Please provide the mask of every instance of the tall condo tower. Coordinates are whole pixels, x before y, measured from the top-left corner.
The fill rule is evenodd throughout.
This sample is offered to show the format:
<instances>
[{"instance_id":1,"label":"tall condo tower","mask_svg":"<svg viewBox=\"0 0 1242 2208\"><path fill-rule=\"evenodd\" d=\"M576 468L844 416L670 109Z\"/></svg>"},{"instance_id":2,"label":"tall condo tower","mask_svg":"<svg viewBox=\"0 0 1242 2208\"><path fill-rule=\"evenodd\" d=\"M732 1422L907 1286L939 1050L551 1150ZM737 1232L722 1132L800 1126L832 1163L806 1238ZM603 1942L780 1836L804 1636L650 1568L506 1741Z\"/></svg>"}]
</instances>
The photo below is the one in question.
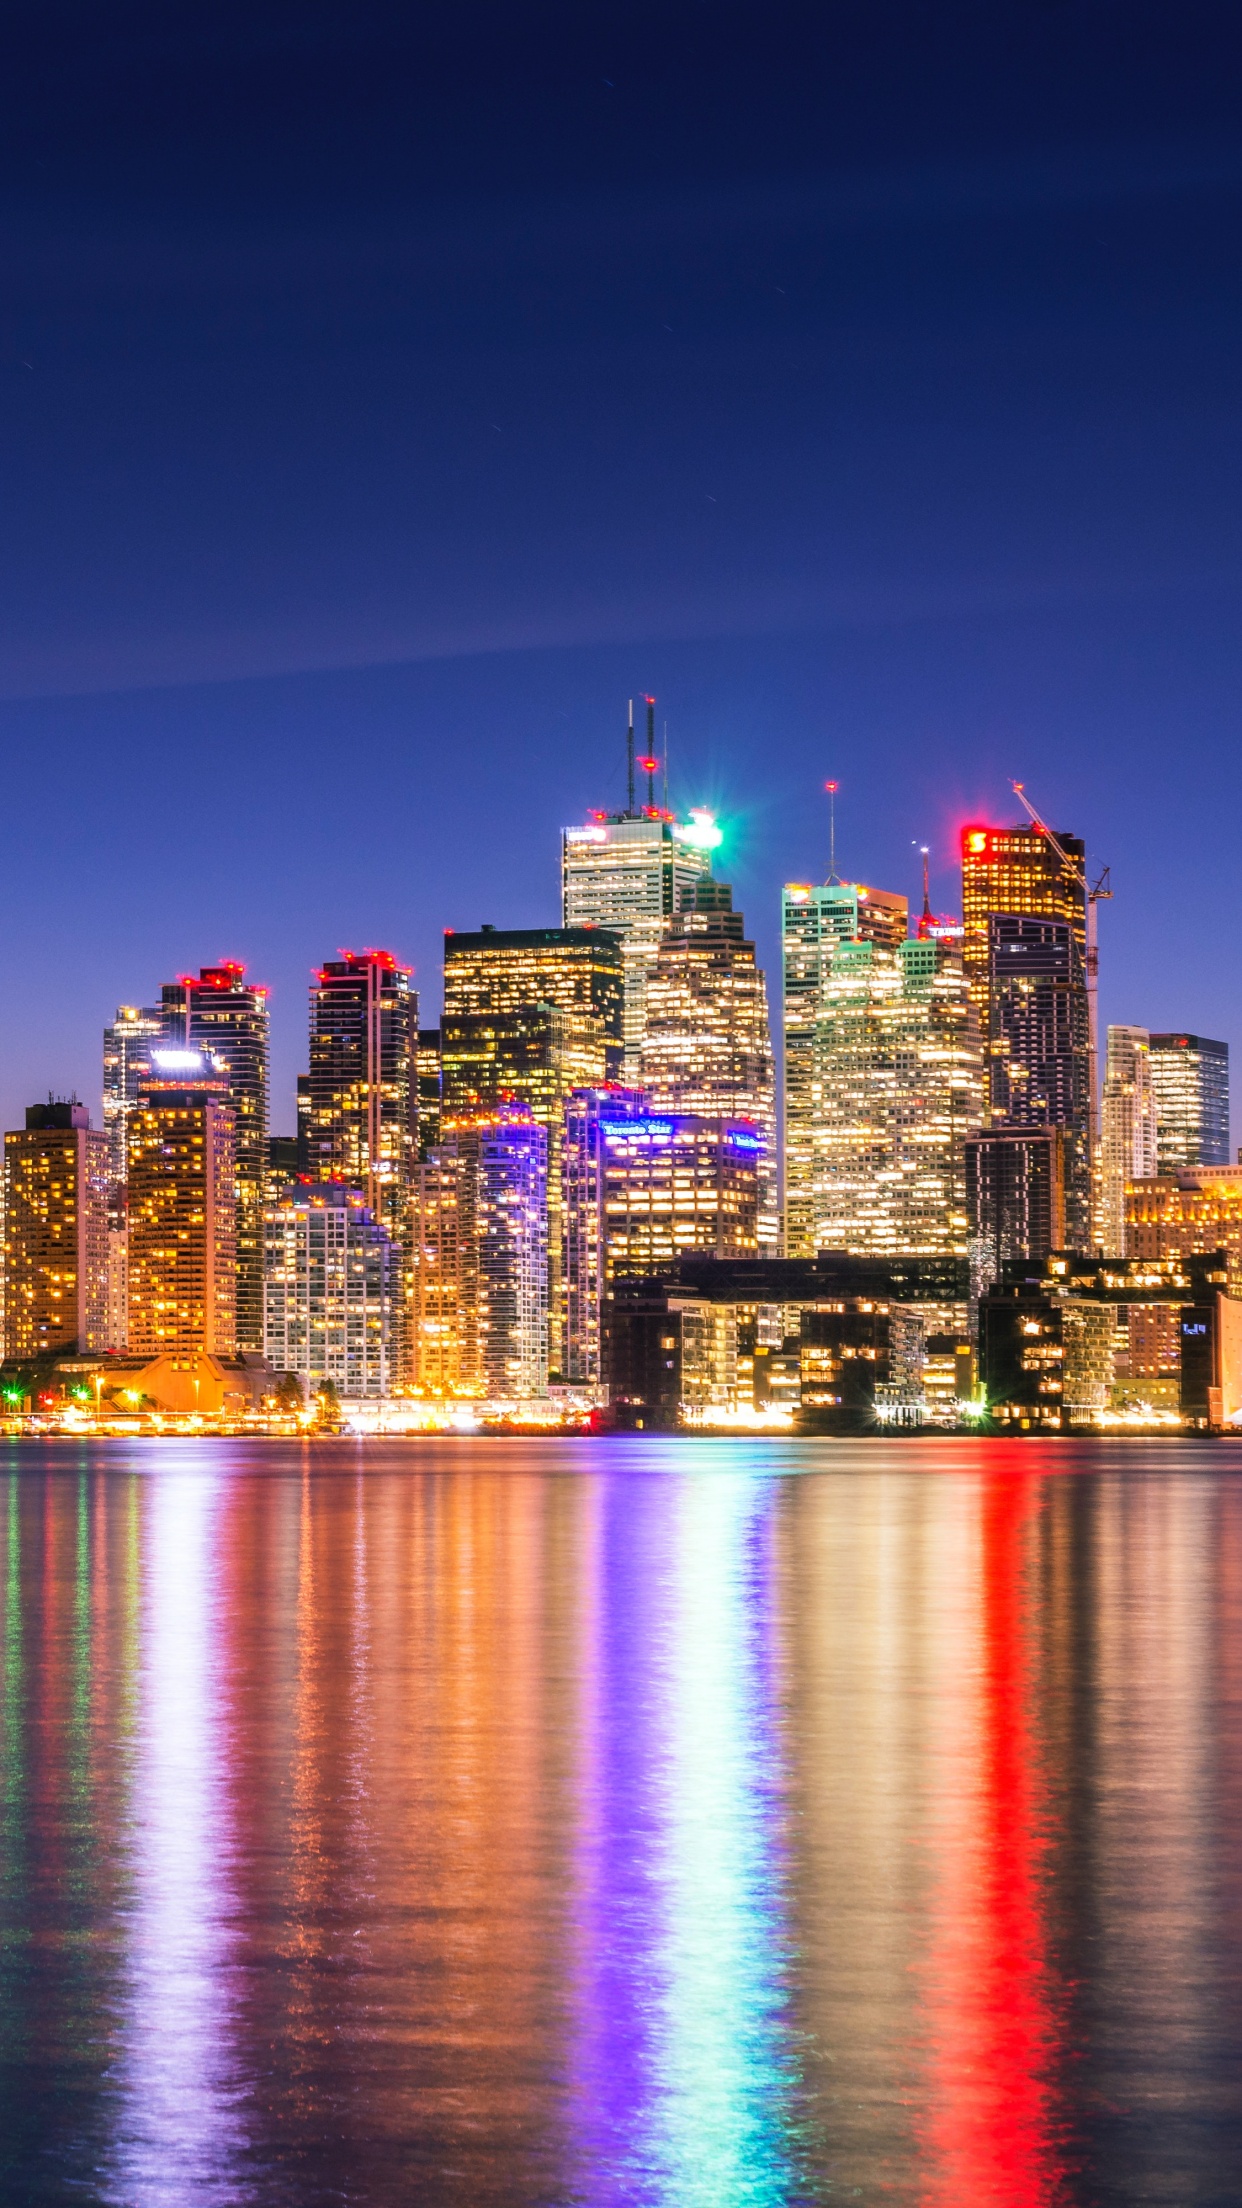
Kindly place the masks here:
<instances>
[{"instance_id":1,"label":"tall condo tower","mask_svg":"<svg viewBox=\"0 0 1242 2208\"><path fill-rule=\"evenodd\" d=\"M1112 1024L1108 1027L1102 1110L1101 1157L1101 1231L1105 1255L1126 1256L1126 1189L1129 1182L1153 1178L1157 1172L1157 1121L1150 1062L1150 1036L1145 1028Z\"/></svg>"},{"instance_id":2,"label":"tall condo tower","mask_svg":"<svg viewBox=\"0 0 1242 2208\"><path fill-rule=\"evenodd\" d=\"M108 1138L110 1184L115 1188L123 1188L127 1175L126 1148L127 1121L136 1103L139 1081L151 1073L151 1050L157 1047L166 1034L162 1009L120 1005L114 1021L103 1030L103 1129Z\"/></svg>"},{"instance_id":3,"label":"tall condo tower","mask_svg":"<svg viewBox=\"0 0 1242 2208\"><path fill-rule=\"evenodd\" d=\"M369 1213L385 1228L400 1251L401 1292L395 1298L392 1329L392 1378L401 1384L409 1377L414 1213L417 1160L418 999L410 974L388 951L369 949L359 953L345 951L319 969L310 994L309 1076L305 1115L299 1098L299 1122L304 1116L308 1174L316 1182L339 1181L362 1191Z\"/></svg>"},{"instance_id":4,"label":"tall condo tower","mask_svg":"<svg viewBox=\"0 0 1242 2208\"><path fill-rule=\"evenodd\" d=\"M526 1104L514 1103L452 1123L421 1169L422 1194L416 1272L417 1381L424 1394L444 1397L531 1398L546 1395L549 1373L548 1132Z\"/></svg>"},{"instance_id":5,"label":"tall condo tower","mask_svg":"<svg viewBox=\"0 0 1242 2208\"><path fill-rule=\"evenodd\" d=\"M263 1214L268 1163L270 1027L267 989L245 983L245 966L232 960L202 967L198 976L184 975L163 987L161 1013L165 1046L204 1053L212 1061L216 1075L226 1079L235 1114L234 1159L237 1199L236 1240L236 1306L237 1348L244 1350L263 1349Z\"/></svg>"},{"instance_id":6,"label":"tall condo tower","mask_svg":"<svg viewBox=\"0 0 1242 2208\"><path fill-rule=\"evenodd\" d=\"M835 945L848 941L871 942L894 952L908 935L908 904L906 898L859 883L846 883L833 879L822 885L794 882L785 885L782 900L784 1067L785 1244L788 1256L814 1256L816 1225L814 1142L816 1111L814 1063L815 1037Z\"/></svg>"},{"instance_id":7,"label":"tall condo tower","mask_svg":"<svg viewBox=\"0 0 1242 2208\"><path fill-rule=\"evenodd\" d=\"M1229 1071L1227 1043L1185 1033L1153 1033L1150 1037L1150 1068L1155 1099L1159 1173L1165 1174L1192 1167L1229 1164Z\"/></svg>"},{"instance_id":8,"label":"tall condo tower","mask_svg":"<svg viewBox=\"0 0 1242 2208\"><path fill-rule=\"evenodd\" d=\"M750 1121L764 1145L756 1157L759 1191L759 1245L766 1254L777 1253L779 1230L774 1071L765 980L727 885L711 880L698 883L692 904L668 919L647 977L645 1029L640 1059L641 1085L654 1109Z\"/></svg>"},{"instance_id":9,"label":"tall condo tower","mask_svg":"<svg viewBox=\"0 0 1242 2208\"><path fill-rule=\"evenodd\" d=\"M593 812L584 826L565 828L562 838L563 925L606 927L620 939L624 966L623 1078L632 1084L638 1077L643 1032L646 984L666 920L691 903L697 883L711 876L712 856L722 837L711 814L699 808L680 824L655 798L656 759L654 751L654 699L647 699L647 754L635 757L633 709L631 704L627 743L627 806L623 812ZM636 803L635 768L646 775L646 804Z\"/></svg>"},{"instance_id":10,"label":"tall condo tower","mask_svg":"<svg viewBox=\"0 0 1242 2208\"><path fill-rule=\"evenodd\" d=\"M54 1350L88 1352L104 1349L107 1338L109 1140L106 1132L90 1130L88 1110L74 1101L51 1100L26 1110L24 1130L6 1133L4 1140L4 1255L5 1353L10 1360L27 1359Z\"/></svg>"},{"instance_id":11,"label":"tall condo tower","mask_svg":"<svg viewBox=\"0 0 1242 2208\"><path fill-rule=\"evenodd\" d=\"M441 1147L456 1127L490 1115L513 1101L526 1105L547 1136L547 1175L550 1354L554 1373L562 1370L564 1332L562 1250L561 1143L565 1102L573 1090L616 1081L622 1056L623 969L620 943L612 930L587 926L558 929L457 931L445 937L444 1009L441 1027L442 1104Z\"/></svg>"},{"instance_id":12,"label":"tall condo tower","mask_svg":"<svg viewBox=\"0 0 1242 2208\"><path fill-rule=\"evenodd\" d=\"M232 1355L236 1354L236 1190L234 1168L235 1108L226 1079L184 1046L156 1052L153 1074L142 1082L129 1125L129 1347L132 1352L154 1356L160 1353Z\"/></svg>"},{"instance_id":13,"label":"tall condo tower","mask_svg":"<svg viewBox=\"0 0 1242 2208\"><path fill-rule=\"evenodd\" d=\"M400 1292L400 1254L384 1227L373 1218L360 1191L335 1182L316 1187L302 1183L286 1188L266 1212L265 1355L275 1369L296 1374L308 1395L329 1381L343 1398L383 1397L389 1393L393 1309Z\"/></svg>"},{"instance_id":14,"label":"tall condo tower","mask_svg":"<svg viewBox=\"0 0 1242 2208\"><path fill-rule=\"evenodd\" d=\"M1055 1127L1064 1130L1065 1235L1069 1247L1085 1251L1093 1245L1092 1065L1087 964L1087 904L1083 878L1086 850L1081 840L1057 831L1055 844L1044 829L1033 824L1004 828L970 825L962 832L964 965L990 1070L984 1101L987 1124L997 1128Z\"/></svg>"}]
</instances>

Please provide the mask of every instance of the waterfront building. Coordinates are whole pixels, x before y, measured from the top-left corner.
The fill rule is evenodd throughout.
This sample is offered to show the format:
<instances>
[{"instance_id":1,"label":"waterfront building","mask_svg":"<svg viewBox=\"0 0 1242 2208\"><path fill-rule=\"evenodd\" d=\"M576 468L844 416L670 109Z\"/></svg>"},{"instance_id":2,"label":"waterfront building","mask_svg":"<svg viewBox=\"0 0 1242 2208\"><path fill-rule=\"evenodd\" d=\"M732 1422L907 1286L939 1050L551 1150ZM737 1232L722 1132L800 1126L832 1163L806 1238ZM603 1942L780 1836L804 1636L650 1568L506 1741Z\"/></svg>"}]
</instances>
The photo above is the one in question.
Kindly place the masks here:
<instances>
[{"instance_id":1,"label":"waterfront building","mask_svg":"<svg viewBox=\"0 0 1242 2208\"><path fill-rule=\"evenodd\" d=\"M976 1022L958 949L946 940L906 938L894 948L874 939L847 937L835 943L826 962L814 1039L809 1117L812 1149L810 1221L798 1228L812 1247L867 1254L966 1254L969 1236L965 1178L965 1141L979 1126L982 1114L982 1065Z\"/></svg>"},{"instance_id":2,"label":"waterfront building","mask_svg":"<svg viewBox=\"0 0 1242 2208\"><path fill-rule=\"evenodd\" d=\"M711 814L697 809L682 823L658 808L634 809L631 792L630 810L622 813L595 813L584 826L565 828L562 839L562 908L565 928L604 927L620 941L624 977L623 1060L613 1076L633 1085L639 1077L648 978L667 921L691 903L698 885L711 877L713 851L720 846L721 834Z\"/></svg>"},{"instance_id":3,"label":"waterfront building","mask_svg":"<svg viewBox=\"0 0 1242 2208\"><path fill-rule=\"evenodd\" d=\"M653 1109L750 1122L760 1135L758 1232L760 1248L774 1255L779 1247L779 1228L774 1071L765 980L727 885L709 880L698 885L693 904L668 920L647 979L645 1028L640 1056L641 1086Z\"/></svg>"},{"instance_id":4,"label":"waterfront building","mask_svg":"<svg viewBox=\"0 0 1242 2208\"><path fill-rule=\"evenodd\" d=\"M109 1134L90 1129L88 1110L76 1100L50 1100L27 1110L24 1129L7 1132L4 1139L4 1302L5 1356L11 1360L26 1360L58 1349L89 1352L103 1349L107 1344Z\"/></svg>"},{"instance_id":5,"label":"waterfront building","mask_svg":"<svg viewBox=\"0 0 1242 2208\"><path fill-rule=\"evenodd\" d=\"M1150 1069L1156 1107L1158 1172L1163 1175L1188 1168L1229 1164L1229 1068L1227 1043L1185 1033L1153 1033L1150 1037Z\"/></svg>"},{"instance_id":6,"label":"waterfront building","mask_svg":"<svg viewBox=\"0 0 1242 2208\"><path fill-rule=\"evenodd\" d=\"M372 1216L360 1191L335 1183L316 1185L289 1185L265 1213L265 1279L264 1352L270 1367L297 1375L308 1397L330 1382L342 1398L384 1397L390 1392L393 1313L401 1294L401 1255L385 1228Z\"/></svg>"},{"instance_id":7,"label":"waterfront building","mask_svg":"<svg viewBox=\"0 0 1242 2208\"><path fill-rule=\"evenodd\" d=\"M1215 1166L1188 1166L1129 1184L1125 1193L1126 1257L1152 1265L1182 1262L1221 1251L1225 1255L1228 1295L1242 1299L1242 1165ZM1175 1383L1181 1365L1177 1310L1155 1306L1130 1313L1128 1371L1131 1379Z\"/></svg>"},{"instance_id":8,"label":"waterfront building","mask_svg":"<svg viewBox=\"0 0 1242 2208\"><path fill-rule=\"evenodd\" d=\"M567 1100L563 1152L565 1337L564 1376L573 1385L598 1388L602 1380L602 1330L610 1261L609 1216L606 1206L607 1169L612 1155L610 1143L620 1125L640 1121L648 1112L648 1099L641 1091L615 1087L578 1090Z\"/></svg>"},{"instance_id":9,"label":"waterfront building","mask_svg":"<svg viewBox=\"0 0 1242 2208\"><path fill-rule=\"evenodd\" d=\"M120 1005L114 1021L103 1030L103 1130L108 1137L110 1185L115 1189L124 1187L127 1169L127 1122L136 1102L139 1081L151 1074L151 1050L159 1045L165 1034L162 1010L157 1008Z\"/></svg>"},{"instance_id":10,"label":"waterfront building","mask_svg":"<svg viewBox=\"0 0 1242 2208\"><path fill-rule=\"evenodd\" d=\"M243 964L223 960L163 986L161 1013L165 1047L203 1053L212 1061L216 1074L226 1079L234 1110L236 1202L236 1319L238 1348L243 1351L261 1349L263 1336L263 1219L268 1169L270 1020L267 989L246 983Z\"/></svg>"},{"instance_id":11,"label":"waterfront building","mask_svg":"<svg viewBox=\"0 0 1242 2208\"><path fill-rule=\"evenodd\" d=\"M416 1380L421 1394L438 1397L473 1396L497 1400L543 1397L547 1391L549 1371L548 1134L527 1105L510 1104L491 1113L456 1119L420 1171L421 1195L415 1269Z\"/></svg>"},{"instance_id":12,"label":"waterfront building","mask_svg":"<svg viewBox=\"0 0 1242 2208\"><path fill-rule=\"evenodd\" d=\"M1155 1099L1151 1074L1148 1030L1134 1026L1112 1025L1108 1026L1101 1124L1101 1190L1100 1239L1105 1255L1126 1255L1126 1187L1132 1181L1153 1178L1157 1172L1157 1125Z\"/></svg>"},{"instance_id":13,"label":"waterfront building","mask_svg":"<svg viewBox=\"0 0 1242 2208\"><path fill-rule=\"evenodd\" d=\"M978 1012L980 1033L986 1042L992 1031L990 992L993 978L991 923L997 915L1061 922L1070 929L1085 986L1086 960L1086 901L1082 882L1075 874L1085 866L1085 846L1079 838L1057 831L1063 858L1043 830L1028 823L1004 829L971 824L962 830L963 914L963 957L968 983Z\"/></svg>"},{"instance_id":14,"label":"waterfront building","mask_svg":"<svg viewBox=\"0 0 1242 2208\"><path fill-rule=\"evenodd\" d=\"M132 1354L154 1356L162 1352L232 1356L236 1349L236 1193L234 1169L235 1108L225 1076L216 1074L203 1055L182 1048L155 1052L153 1073L142 1082L129 1121L128 1172L129 1206L128 1345Z\"/></svg>"},{"instance_id":15,"label":"waterfront building","mask_svg":"<svg viewBox=\"0 0 1242 2208\"><path fill-rule=\"evenodd\" d=\"M562 1266L561 1139L565 1101L573 1090L615 1081L621 1060L623 982L620 944L614 934L597 927L513 930L485 927L474 933L452 932L445 939L444 1008L441 1025L442 1135L446 1139L460 1124L493 1114L514 1099L524 1104L547 1133L551 1355L554 1374L563 1368L564 1324Z\"/></svg>"},{"instance_id":16,"label":"waterfront building","mask_svg":"<svg viewBox=\"0 0 1242 2208\"><path fill-rule=\"evenodd\" d=\"M1065 1247L1081 1252L1092 1248L1091 1061L1088 1000L1082 947L1075 926L1061 919L995 912L989 916L987 989L990 1023L988 1042L988 1120L994 1127L1045 1126L1062 1128L1065 1138Z\"/></svg>"},{"instance_id":17,"label":"waterfront building","mask_svg":"<svg viewBox=\"0 0 1242 2208\"><path fill-rule=\"evenodd\" d=\"M782 900L782 949L784 1068L785 1249L790 1256L815 1254L815 1038L834 947L844 941L872 942L895 952L908 935L908 903L904 897L866 885L833 881L820 885L795 882L784 885Z\"/></svg>"}]
</instances>

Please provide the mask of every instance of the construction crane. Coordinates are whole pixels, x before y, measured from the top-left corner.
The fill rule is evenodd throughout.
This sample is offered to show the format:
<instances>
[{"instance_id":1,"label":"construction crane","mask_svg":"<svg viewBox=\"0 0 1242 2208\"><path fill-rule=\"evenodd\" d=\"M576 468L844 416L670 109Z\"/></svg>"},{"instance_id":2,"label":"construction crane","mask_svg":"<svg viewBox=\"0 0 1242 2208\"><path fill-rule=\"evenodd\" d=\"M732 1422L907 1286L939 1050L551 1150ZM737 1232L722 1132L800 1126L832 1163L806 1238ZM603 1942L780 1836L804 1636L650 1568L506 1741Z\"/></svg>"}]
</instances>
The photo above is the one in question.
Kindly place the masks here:
<instances>
[{"instance_id":1,"label":"construction crane","mask_svg":"<svg viewBox=\"0 0 1242 2208\"><path fill-rule=\"evenodd\" d=\"M1098 934L1096 909L1099 902L1111 898L1110 868L1105 867L1093 885L1089 880L1083 863L1070 857L1054 833L1029 800L1022 782L1012 781L1011 786L1033 824L1047 839L1069 877L1082 889L1085 903L1086 944L1085 959L1089 1025L1089 1140L1092 1175L1095 1176L1098 1141Z\"/></svg>"}]
</instances>

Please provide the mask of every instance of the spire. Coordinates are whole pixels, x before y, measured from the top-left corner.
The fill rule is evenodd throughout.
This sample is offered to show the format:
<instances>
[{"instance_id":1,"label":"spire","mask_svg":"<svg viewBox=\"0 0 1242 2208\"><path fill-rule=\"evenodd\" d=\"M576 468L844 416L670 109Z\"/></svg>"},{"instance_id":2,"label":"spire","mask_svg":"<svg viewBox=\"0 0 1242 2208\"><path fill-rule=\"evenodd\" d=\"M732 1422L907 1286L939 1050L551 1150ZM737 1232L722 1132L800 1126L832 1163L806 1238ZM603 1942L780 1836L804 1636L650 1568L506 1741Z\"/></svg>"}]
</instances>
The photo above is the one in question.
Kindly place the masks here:
<instances>
[{"instance_id":1,"label":"spire","mask_svg":"<svg viewBox=\"0 0 1242 2208\"><path fill-rule=\"evenodd\" d=\"M825 783L824 787L829 797L830 819L830 868L826 886L836 885L838 881L835 863L835 799L839 786L838 781L832 780Z\"/></svg>"}]
</instances>

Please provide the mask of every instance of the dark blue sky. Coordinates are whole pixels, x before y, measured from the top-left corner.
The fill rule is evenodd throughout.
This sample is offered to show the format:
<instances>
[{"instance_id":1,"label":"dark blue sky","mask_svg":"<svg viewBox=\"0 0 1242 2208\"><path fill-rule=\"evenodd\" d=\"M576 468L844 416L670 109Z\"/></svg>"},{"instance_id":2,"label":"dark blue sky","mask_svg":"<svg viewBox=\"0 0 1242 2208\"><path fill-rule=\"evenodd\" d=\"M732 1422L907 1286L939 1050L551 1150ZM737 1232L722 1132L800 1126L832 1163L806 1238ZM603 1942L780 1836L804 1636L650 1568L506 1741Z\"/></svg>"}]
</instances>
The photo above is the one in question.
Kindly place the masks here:
<instances>
[{"instance_id":1,"label":"dark blue sky","mask_svg":"<svg viewBox=\"0 0 1242 2208\"><path fill-rule=\"evenodd\" d=\"M918 839L935 846L938 903L953 902L952 833L966 812L1008 817L1011 774L1115 872L1101 934L1104 1015L1242 1037L1235 943L1242 678L1242 89L1236 9L1201 5L745 6L63 6L11 7L0 40L0 710L7 829L0 906L10 969L3 1123L51 1085L97 1100L99 1028L119 1000L147 1000L178 969L236 955L274 987L277 1125L290 1124L311 964L341 945L383 941L413 960L432 1017L442 927L556 919L558 825L620 795L624 699L652 687L669 722L674 799L717 803L728 825L727 863L774 974L779 881L825 870L824 777L840 779L842 866L913 893Z\"/></svg>"}]
</instances>

